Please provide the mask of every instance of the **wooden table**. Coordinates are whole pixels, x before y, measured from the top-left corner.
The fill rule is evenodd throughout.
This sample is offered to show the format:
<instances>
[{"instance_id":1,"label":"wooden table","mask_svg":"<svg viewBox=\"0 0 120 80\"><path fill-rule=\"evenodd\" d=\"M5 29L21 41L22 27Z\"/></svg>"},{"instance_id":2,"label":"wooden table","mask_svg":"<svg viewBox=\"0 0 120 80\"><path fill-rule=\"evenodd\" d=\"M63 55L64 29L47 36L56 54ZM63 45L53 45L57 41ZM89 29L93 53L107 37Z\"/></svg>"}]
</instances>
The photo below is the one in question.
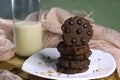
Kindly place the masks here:
<instances>
[{"instance_id":1,"label":"wooden table","mask_svg":"<svg viewBox=\"0 0 120 80\"><path fill-rule=\"evenodd\" d=\"M9 60L4 62L0 62L0 69L6 69L18 75L24 79L22 80L50 80L48 79L42 78L34 76L22 71L21 68L22 65L25 60L25 59L15 56L15 57ZM113 74L105 78L97 79L95 80L120 80L120 78L118 78L118 77L116 70Z\"/></svg>"}]
</instances>

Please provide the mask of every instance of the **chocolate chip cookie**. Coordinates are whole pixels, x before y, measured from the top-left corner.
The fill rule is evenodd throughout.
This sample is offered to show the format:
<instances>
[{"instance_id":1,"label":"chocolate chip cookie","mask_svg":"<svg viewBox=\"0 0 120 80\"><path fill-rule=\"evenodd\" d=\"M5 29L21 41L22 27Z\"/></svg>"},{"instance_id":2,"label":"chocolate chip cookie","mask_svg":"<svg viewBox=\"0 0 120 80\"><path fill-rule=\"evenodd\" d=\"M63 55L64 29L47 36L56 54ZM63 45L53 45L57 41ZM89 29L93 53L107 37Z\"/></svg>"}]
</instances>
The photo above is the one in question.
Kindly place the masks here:
<instances>
[{"instance_id":1,"label":"chocolate chip cookie","mask_svg":"<svg viewBox=\"0 0 120 80\"><path fill-rule=\"evenodd\" d=\"M61 55L67 54L72 55L80 55L86 53L89 49L89 45L87 44L88 45L79 46L81 45L74 46L76 45L66 45L64 41L62 41L58 44L57 48Z\"/></svg>"},{"instance_id":2,"label":"chocolate chip cookie","mask_svg":"<svg viewBox=\"0 0 120 80\"><path fill-rule=\"evenodd\" d=\"M63 32L63 33L62 37L66 44L69 45L84 45L88 43L92 37L93 32L92 27L92 26L88 20L82 17L74 16L76 17L72 17L66 20L62 26L61 28Z\"/></svg>"},{"instance_id":3,"label":"chocolate chip cookie","mask_svg":"<svg viewBox=\"0 0 120 80\"><path fill-rule=\"evenodd\" d=\"M59 65L67 68L78 69L82 69L90 64L90 60L89 59L79 60L75 61L77 60L73 61L75 60L70 60L64 59L60 57L58 59L58 63L56 64L60 64Z\"/></svg>"},{"instance_id":4,"label":"chocolate chip cookie","mask_svg":"<svg viewBox=\"0 0 120 80\"><path fill-rule=\"evenodd\" d=\"M68 74L71 74L80 73L84 72L90 68L87 66L82 69L75 69L63 67L59 65L57 65L57 72Z\"/></svg>"}]
</instances>

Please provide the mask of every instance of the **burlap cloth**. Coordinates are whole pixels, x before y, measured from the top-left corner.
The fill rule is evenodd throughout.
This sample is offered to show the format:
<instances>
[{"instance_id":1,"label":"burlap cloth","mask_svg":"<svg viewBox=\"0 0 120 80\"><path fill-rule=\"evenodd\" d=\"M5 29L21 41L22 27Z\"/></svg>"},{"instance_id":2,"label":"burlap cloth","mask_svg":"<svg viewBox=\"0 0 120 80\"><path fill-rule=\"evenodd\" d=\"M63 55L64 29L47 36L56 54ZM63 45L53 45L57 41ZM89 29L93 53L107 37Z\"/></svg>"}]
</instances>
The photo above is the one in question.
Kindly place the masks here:
<instances>
[{"instance_id":1,"label":"burlap cloth","mask_svg":"<svg viewBox=\"0 0 120 80\"><path fill-rule=\"evenodd\" d=\"M33 76L21 71L20 69L22 64L23 63L25 59L17 57L15 54L15 50L13 42L13 29L12 20L2 19L1 17L0 22L0 62L0 69L5 69L9 70L14 73L24 78L25 80L25 77L29 77L30 80L44 80L44 79ZM43 48L52 47L56 47L56 46L61 40L62 39L61 36L62 35L61 26L68 17L75 16L66 10L60 8L56 8L56 7L48 11L44 11L40 13L38 12L34 12L29 15L28 16L26 19L27 20L41 21L42 22L43 34ZM107 52L111 54L114 58L116 62L117 66L116 71L110 76L106 78L100 79L98 80L119 80L118 76L118 74L120 78L120 37L120 33L114 30L100 25L95 24L93 25L93 29L94 31L93 36L89 43L90 47L90 48L99 49ZM81 15L80 13L80 16L84 16L85 18L90 19L89 16L90 15Z\"/></svg>"}]
</instances>

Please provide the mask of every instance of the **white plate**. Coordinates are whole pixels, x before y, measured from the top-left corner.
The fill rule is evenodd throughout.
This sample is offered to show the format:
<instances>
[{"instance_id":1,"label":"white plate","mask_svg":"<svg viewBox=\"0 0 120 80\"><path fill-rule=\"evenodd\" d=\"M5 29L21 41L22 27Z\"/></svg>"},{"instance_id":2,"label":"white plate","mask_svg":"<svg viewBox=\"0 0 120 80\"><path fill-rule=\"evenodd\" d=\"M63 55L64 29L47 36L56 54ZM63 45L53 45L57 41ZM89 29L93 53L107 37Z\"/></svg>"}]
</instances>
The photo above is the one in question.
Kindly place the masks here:
<instances>
[{"instance_id":1,"label":"white plate","mask_svg":"<svg viewBox=\"0 0 120 80\"><path fill-rule=\"evenodd\" d=\"M67 80L83 80L94 79L106 77L113 73L116 68L116 64L114 58L108 53L98 50L92 49L92 54L89 58L91 61L89 67L89 68L86 72L82 73L73 74L69 75L71 74L65 74L56 72L56 61L59 56L60 56L59 53L56 48L48 48L44 49L28 58L24 63L22 67L22 70L33 75L39 76L40 77L52 79Z\"/></svg>"}]
</instances>

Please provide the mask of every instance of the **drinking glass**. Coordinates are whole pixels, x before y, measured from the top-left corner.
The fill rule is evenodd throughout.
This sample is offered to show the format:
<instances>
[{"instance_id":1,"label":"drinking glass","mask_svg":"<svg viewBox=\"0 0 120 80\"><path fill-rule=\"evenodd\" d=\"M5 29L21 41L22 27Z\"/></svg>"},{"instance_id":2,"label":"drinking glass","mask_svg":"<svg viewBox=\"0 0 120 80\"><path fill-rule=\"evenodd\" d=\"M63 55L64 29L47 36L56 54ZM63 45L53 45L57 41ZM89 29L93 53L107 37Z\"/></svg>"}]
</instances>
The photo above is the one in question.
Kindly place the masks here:
<instances>
[{"instance_id":1,"label":"drinking glass","mask_svg":"<svg viewBox=\"0 0 120 80\"><path fill-rule=\"evenodd\" d=\"M41 22L37 19L39 19L40 11L40 5L41 1L39 0L11 0L12 6L12 13L13 19L14 31L13 29L14 33L14 41L16 52L17 55L25 57L31 56L33 54L39 51L42 47L42 27ZM29 18L31 14L35 14L36 15L35 19L31 19L33 18L29 19L28 16Z\"/></svg>"}]
</instances>

